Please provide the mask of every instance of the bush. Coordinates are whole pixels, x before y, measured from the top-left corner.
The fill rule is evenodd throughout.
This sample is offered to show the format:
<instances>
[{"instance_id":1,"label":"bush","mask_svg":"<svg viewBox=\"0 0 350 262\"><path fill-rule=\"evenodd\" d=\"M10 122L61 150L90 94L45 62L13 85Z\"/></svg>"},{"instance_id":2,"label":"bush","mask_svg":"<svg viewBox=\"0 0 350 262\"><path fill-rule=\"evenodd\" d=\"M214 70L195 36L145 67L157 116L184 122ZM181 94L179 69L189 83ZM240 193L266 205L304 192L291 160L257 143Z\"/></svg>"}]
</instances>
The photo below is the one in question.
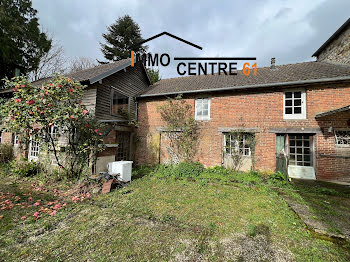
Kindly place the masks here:
<instances>
[{"instance_id":1,"label":"bush","mask_svg":"<svg viewBox=\"0 0 350 262\"><path fill-rule=\"evenodd\" d=\"M155 172L155 176L160 177L173 177L177 178L192 177L198 177L205 169L203 165L197 162L182 162L176 165L160 165Z\"/></svg>"},{"instance_id":2,"label":"bush","mask_svg":"<svg viewBox=\"0 0 350 262\"><path fill-rule=\"evenodd\" d=\"M40 171L40 164L36 162L29 162L23 159L21 159L23 160L13 161L11 166L12 166L11 170L13 174L25 177L31 177L37 175Z\"/></svg>"},{"instance_id":3,"label":"bush","mask_svg":"<svg viewBox=\"0 0 350 262\"><path fill-rule=\"evenodd\" d=\"M268 177L268 182L274 184L282 184L282 185L286 184L285 177L285 175L284 174L280 172L275 172L277 173L274 173Z\"/></svg>"},{"instance_id":4,"label":"bush","mask_svg":"<svg viewBox=\"0 0 350 262\"><path fill-rule=\"evenodd\" d=\"M0 144L0 163L7 163L13 160L14 155L13 154L13 149L12 145L4 144Z\"/></svg>"}]
</instances>

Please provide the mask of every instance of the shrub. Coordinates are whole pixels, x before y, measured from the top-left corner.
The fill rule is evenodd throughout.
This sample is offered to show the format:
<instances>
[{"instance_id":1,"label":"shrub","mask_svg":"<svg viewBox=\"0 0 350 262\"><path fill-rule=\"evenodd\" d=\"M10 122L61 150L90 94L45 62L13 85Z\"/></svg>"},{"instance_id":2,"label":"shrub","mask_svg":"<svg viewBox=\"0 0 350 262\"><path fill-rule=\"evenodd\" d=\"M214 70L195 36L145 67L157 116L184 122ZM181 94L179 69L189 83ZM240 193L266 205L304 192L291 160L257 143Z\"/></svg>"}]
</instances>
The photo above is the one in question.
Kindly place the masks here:
<instances>
[{"instance_id":1,"label":"shrub","mask_svg":"<svg viewBox=\"0 0 350 262\"><path fill-rule=\"evenodd\" d=\"M268 182L274 184L278 184L282 185L286 184L285 177L285 175L284 174L280 172L275 172L277 173L274 173L268 177Z\"/></svg>"},{"instance_id":2,"label":"shrub","mask_svg":"<svg viewBox=\"0 0 350 262\"><path fill-rule=\"evenodd\" d=\"M13 147L11 145L5 144L0 144L0 163L7 163L13 160L14 155L13 154Z\"/></svg>"},{"instance_id":3,"label":"shrub","mask_svg":"<svg viewBox=\"0 0 350 262\"><path fill-rule=\"evenodd\" d=\"M12 166L11 170L13 174L25 177L31 177L37 175L40 171L40 164L36 162L29 162L23 159L17 161L13 161L11 166Z\"/></svg>"}]
</instances>

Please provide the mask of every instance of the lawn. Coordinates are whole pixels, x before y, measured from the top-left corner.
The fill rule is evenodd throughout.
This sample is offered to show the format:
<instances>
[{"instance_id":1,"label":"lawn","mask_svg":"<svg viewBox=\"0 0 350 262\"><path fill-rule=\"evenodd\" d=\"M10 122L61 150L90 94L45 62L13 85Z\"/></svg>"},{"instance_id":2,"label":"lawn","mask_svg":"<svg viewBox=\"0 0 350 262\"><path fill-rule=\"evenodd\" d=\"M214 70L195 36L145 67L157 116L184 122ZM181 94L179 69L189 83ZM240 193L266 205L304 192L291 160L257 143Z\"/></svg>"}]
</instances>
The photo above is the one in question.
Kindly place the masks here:
<instances>
[{"instance_id":1,"label":"lawn","mask_svg":"<svg viewBox=\"0 0 350 262\"><path fill-rule=\"evenodd\" d=\"M2 174L0 184L1 204L7 208L0 210L0 260L7 261L350 261L349 243L335 243L313 237L300 220L276 191L276 187L248 175L246 180L240 176L223 179L207 179L208 174L204 174L200 179L177 179L152 175L142 176L145 171L141 171L138 178L128 186L105 195L94 195L73 201L64 194L67 187L60 184L39 183L36 179L17 179L7 174ZM37 220L33 214L40 210ZM325 192L315 192L322 197ZM58 212L50 216L54 210ZM53 209L58 204L59 209ZM33 205L39 201L39 205Z\"/></svg>"}]
</instances>

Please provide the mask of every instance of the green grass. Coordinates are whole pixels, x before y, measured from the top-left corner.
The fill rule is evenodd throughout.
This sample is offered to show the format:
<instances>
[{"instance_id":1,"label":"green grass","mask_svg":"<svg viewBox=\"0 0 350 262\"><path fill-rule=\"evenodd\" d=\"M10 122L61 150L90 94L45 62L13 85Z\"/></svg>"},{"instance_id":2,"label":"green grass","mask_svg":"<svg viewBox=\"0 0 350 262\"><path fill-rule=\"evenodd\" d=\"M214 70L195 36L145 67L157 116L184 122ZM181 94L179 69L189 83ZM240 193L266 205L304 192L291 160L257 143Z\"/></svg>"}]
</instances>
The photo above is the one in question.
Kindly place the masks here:
<instances>
[{"instance_id":1,"label":"green grass","mask_svg":"<svg viewBox=\"0 0 350 262\"><path fill-rule=\"evenodd\" d=\"M262 261L339 261L350 261L349 247L315 238L306 230L300 221L273 189L259 177L253 174L224 177L217 174L217 178L208 177L211 171L202 173L199 179L149 176L142 173L150 173L154 169L144 168L135 173L136 179L129 186L106 195L98 195L80 203L69 203L54 216L44 215L38 220L31 218L23 221L19 218L28 211L16 206L10 210L1 210L0 215L5 216L0 221L0 260L9 261L174 261L253 261L258 258ZM0 180L0 192L22 195L31 191L32 180L25 180L20 183L14 183L6 176ZM58 199L50 192L37 192L31 197L49 201ZM29 211L35 212L35 207Z\"/></svg>"}]
</instances>

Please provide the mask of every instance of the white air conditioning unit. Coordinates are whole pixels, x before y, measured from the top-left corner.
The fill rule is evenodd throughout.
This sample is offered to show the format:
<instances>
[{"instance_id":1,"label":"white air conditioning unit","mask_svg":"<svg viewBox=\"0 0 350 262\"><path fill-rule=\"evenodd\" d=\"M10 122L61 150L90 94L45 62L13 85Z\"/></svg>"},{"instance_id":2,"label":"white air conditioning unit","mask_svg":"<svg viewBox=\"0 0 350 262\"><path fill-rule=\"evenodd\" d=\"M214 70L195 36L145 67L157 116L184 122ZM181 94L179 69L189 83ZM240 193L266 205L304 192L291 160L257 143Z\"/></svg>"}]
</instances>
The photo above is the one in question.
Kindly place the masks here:
<instances>
[{"instance_id":1,"label":"white air conditioning unit","mask_svg":"<svg viewBox=\"0 0 350 262\"><path fill-rule=\"evenodd\" d=\"M119 174L118 180L125 182L130 182L131 180L132 169L132 165L133 161L117 161L115 162L111 162L107 164L108 172L109 174L114 175Z\"/></svg>"}]
</instances>

